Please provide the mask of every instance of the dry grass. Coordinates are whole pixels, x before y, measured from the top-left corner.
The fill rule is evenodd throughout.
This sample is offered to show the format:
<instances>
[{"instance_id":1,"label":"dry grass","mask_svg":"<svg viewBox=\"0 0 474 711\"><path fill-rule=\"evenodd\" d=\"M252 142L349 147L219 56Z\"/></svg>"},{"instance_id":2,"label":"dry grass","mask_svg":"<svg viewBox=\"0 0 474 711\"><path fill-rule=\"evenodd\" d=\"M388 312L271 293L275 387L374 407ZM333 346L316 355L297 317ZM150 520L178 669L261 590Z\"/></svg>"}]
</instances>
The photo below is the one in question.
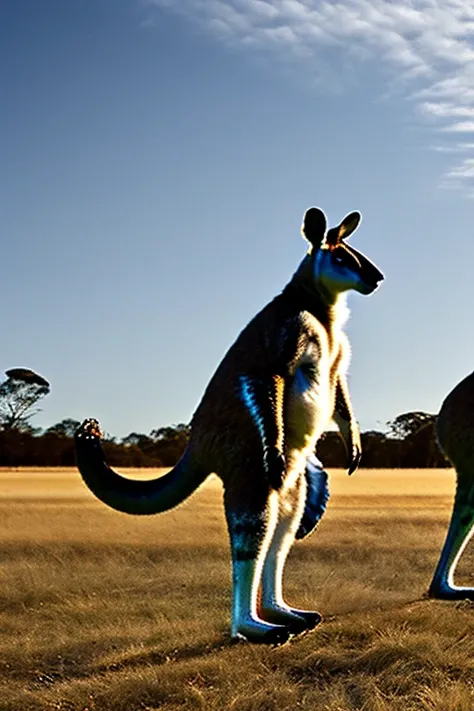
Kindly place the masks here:
<instances>
[{"instance_id":1,"label":"dry grass","mask_svg":"<svg viewBox=\"0 0 474 711\"><path fill-rule=\"evenodd\" d=\"M295 546L288 564L286 586L289 602L321 610L326 622L313 633L275 649L228 642L230 585L229 553L219 485L213 480L181 508L160 516L141 519L115 513L93 499L74 472L0 472L0 710L5 711L166 711L183 710L282 711L297 709L337 711L472 711L474 707L474 604L434 602L423 598L444 538L454 483L452 471L358 472L351 480L334 471L330 505L319 531L308 541ZM473 584L473 558L467 551L460 571L463 582Z\"/></svg>"}]
</instances>

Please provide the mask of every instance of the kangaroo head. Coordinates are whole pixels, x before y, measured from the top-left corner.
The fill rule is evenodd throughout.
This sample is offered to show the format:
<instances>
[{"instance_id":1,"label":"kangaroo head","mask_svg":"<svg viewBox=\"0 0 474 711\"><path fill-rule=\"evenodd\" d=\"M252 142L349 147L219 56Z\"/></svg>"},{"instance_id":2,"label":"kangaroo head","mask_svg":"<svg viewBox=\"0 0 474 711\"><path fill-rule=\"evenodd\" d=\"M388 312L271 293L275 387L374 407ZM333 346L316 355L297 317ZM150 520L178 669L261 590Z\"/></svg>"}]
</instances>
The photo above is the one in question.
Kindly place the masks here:
<instances>
[{"instance_id":1,"label":"kangaroo head","mask_svg":"<svg viewBox=\"0 0 474 711\"><path fill-rule=\"evenodd\" d=\"M318 208L312 207L305 212L302 228L302 233L311 245L309 257L312 266L311 275L314 287L326 294L332 299L336 298L338 294L348 290L354 290L365 295L371 294L385 277L376 266L366 257L362 253L346 244L345 240L357 229L361 219L361 214L356 211L347 215L338 226L330 229L326 233L327 221L324 212Z\"/></svg>"}]
</instances>

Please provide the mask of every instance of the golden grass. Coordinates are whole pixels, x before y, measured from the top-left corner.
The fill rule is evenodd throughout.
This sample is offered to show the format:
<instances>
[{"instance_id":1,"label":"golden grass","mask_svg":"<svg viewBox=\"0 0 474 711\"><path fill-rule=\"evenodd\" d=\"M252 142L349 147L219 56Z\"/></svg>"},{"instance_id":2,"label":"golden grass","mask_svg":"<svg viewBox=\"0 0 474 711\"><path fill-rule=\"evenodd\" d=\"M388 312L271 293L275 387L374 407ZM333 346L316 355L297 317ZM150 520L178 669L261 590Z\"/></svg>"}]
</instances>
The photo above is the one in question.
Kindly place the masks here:
<instances>
[{"instance_id":1,"label":"golden grass","mask_svg":"<svg viewBox=\"0 0 474 711\"><path fill-rule=\"evenodd\" d=\"M319 529L309 540L296 545L288 562L285 588L289 602L322 611L326 621L314 632L276 649L229 642L230 573L229 554L219 483L213 479L185 504L173 511L152 518L134 518L111 511L91 497L74 471L0 471L0 710L5 711L171 711L183 710L282 711L293 709L339 711L472 711L474 707L474 604L432 601L423 598L443 543L455 481L451 471L360 471L349 480L342 472L332 472L330 507ZM460 569L461 582L474 585L474 559L467 550Z\"/></svg>"}]
</instances>

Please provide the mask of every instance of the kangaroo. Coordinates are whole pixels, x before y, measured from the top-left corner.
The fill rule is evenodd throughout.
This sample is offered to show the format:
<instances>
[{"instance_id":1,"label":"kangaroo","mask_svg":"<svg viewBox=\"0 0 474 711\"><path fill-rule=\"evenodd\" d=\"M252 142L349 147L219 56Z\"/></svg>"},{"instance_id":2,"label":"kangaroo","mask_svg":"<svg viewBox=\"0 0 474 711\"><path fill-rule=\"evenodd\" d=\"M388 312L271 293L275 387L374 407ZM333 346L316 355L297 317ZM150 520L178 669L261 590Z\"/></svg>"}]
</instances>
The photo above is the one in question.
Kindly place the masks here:
<instances>
[{"instance_id":1,"label":"kangaroo","mask_svg":"<svg viewBox=\"0 0 474 711\"><path fill-rule=\"evenodd\" d=\"M454 573L458 562L474 531L474 371L456 385L444 400L437 418L437 437L441 448L456 469L457 483L451 519L442 551L429 590L429 597L454 600L465 599L474 600L474 588L455 586L454 581Z\"/></svg>"},{"instance_id":2,"label":"kangaroo","mask_svg":"<svg viewBox=\"0 0 474 711\"><path fill-rule=\"evenodd\" d=\"M314 207L306 211L301 231L310 248L287 286L251 320L228 351L213 376L193 416L188 447L177 465L162 478L141 482L121 477L105 464L100 442L101 433L97 420L86 420L76 433L77 464L85 482L97 497L116 510L133 514L154 514L172 508L184 500L213 472L223 481L225 513L230 537L233 577L231 637L273 644L285 642L289 636L315 627L322 619L317 612L295 609L283 601L282 579L286 558L296 537L303 538L314 529L324 511L328 496L327 475L314 453L319 438L334 417L348 451L350 474L358 467L361 455L359 430L352 409L346 377L350 345L341 328L348 314L343 293L351 289L366 295L373 293L384 276L372 262L345 242L361 221L360 212L352 212L326 234L327 218L321 209Z\"/></svg>"}]
</instances>

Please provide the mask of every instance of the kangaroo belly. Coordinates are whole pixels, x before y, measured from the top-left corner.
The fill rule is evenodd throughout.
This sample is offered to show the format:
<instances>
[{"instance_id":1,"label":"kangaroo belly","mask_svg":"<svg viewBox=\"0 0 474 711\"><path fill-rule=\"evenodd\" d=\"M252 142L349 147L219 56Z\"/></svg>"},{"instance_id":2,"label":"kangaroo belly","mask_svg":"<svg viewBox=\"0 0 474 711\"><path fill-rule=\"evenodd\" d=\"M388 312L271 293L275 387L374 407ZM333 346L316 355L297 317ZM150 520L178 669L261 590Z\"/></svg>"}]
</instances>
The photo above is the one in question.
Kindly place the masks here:
<instances>
[{"instance_id":1,"label":"kangaroo belly","mask_svg":"<svg viewBox=\"0 0 474 711\"><path fill-rule=\"evenodd\" d=\"M287 447L291 449L312 451L317 441L328 425L333 413L333 397L329 369L324 362L315 363L310 361L300 363L288 387L285 405L285 438Z\"/></svg>"}]
</instances>

